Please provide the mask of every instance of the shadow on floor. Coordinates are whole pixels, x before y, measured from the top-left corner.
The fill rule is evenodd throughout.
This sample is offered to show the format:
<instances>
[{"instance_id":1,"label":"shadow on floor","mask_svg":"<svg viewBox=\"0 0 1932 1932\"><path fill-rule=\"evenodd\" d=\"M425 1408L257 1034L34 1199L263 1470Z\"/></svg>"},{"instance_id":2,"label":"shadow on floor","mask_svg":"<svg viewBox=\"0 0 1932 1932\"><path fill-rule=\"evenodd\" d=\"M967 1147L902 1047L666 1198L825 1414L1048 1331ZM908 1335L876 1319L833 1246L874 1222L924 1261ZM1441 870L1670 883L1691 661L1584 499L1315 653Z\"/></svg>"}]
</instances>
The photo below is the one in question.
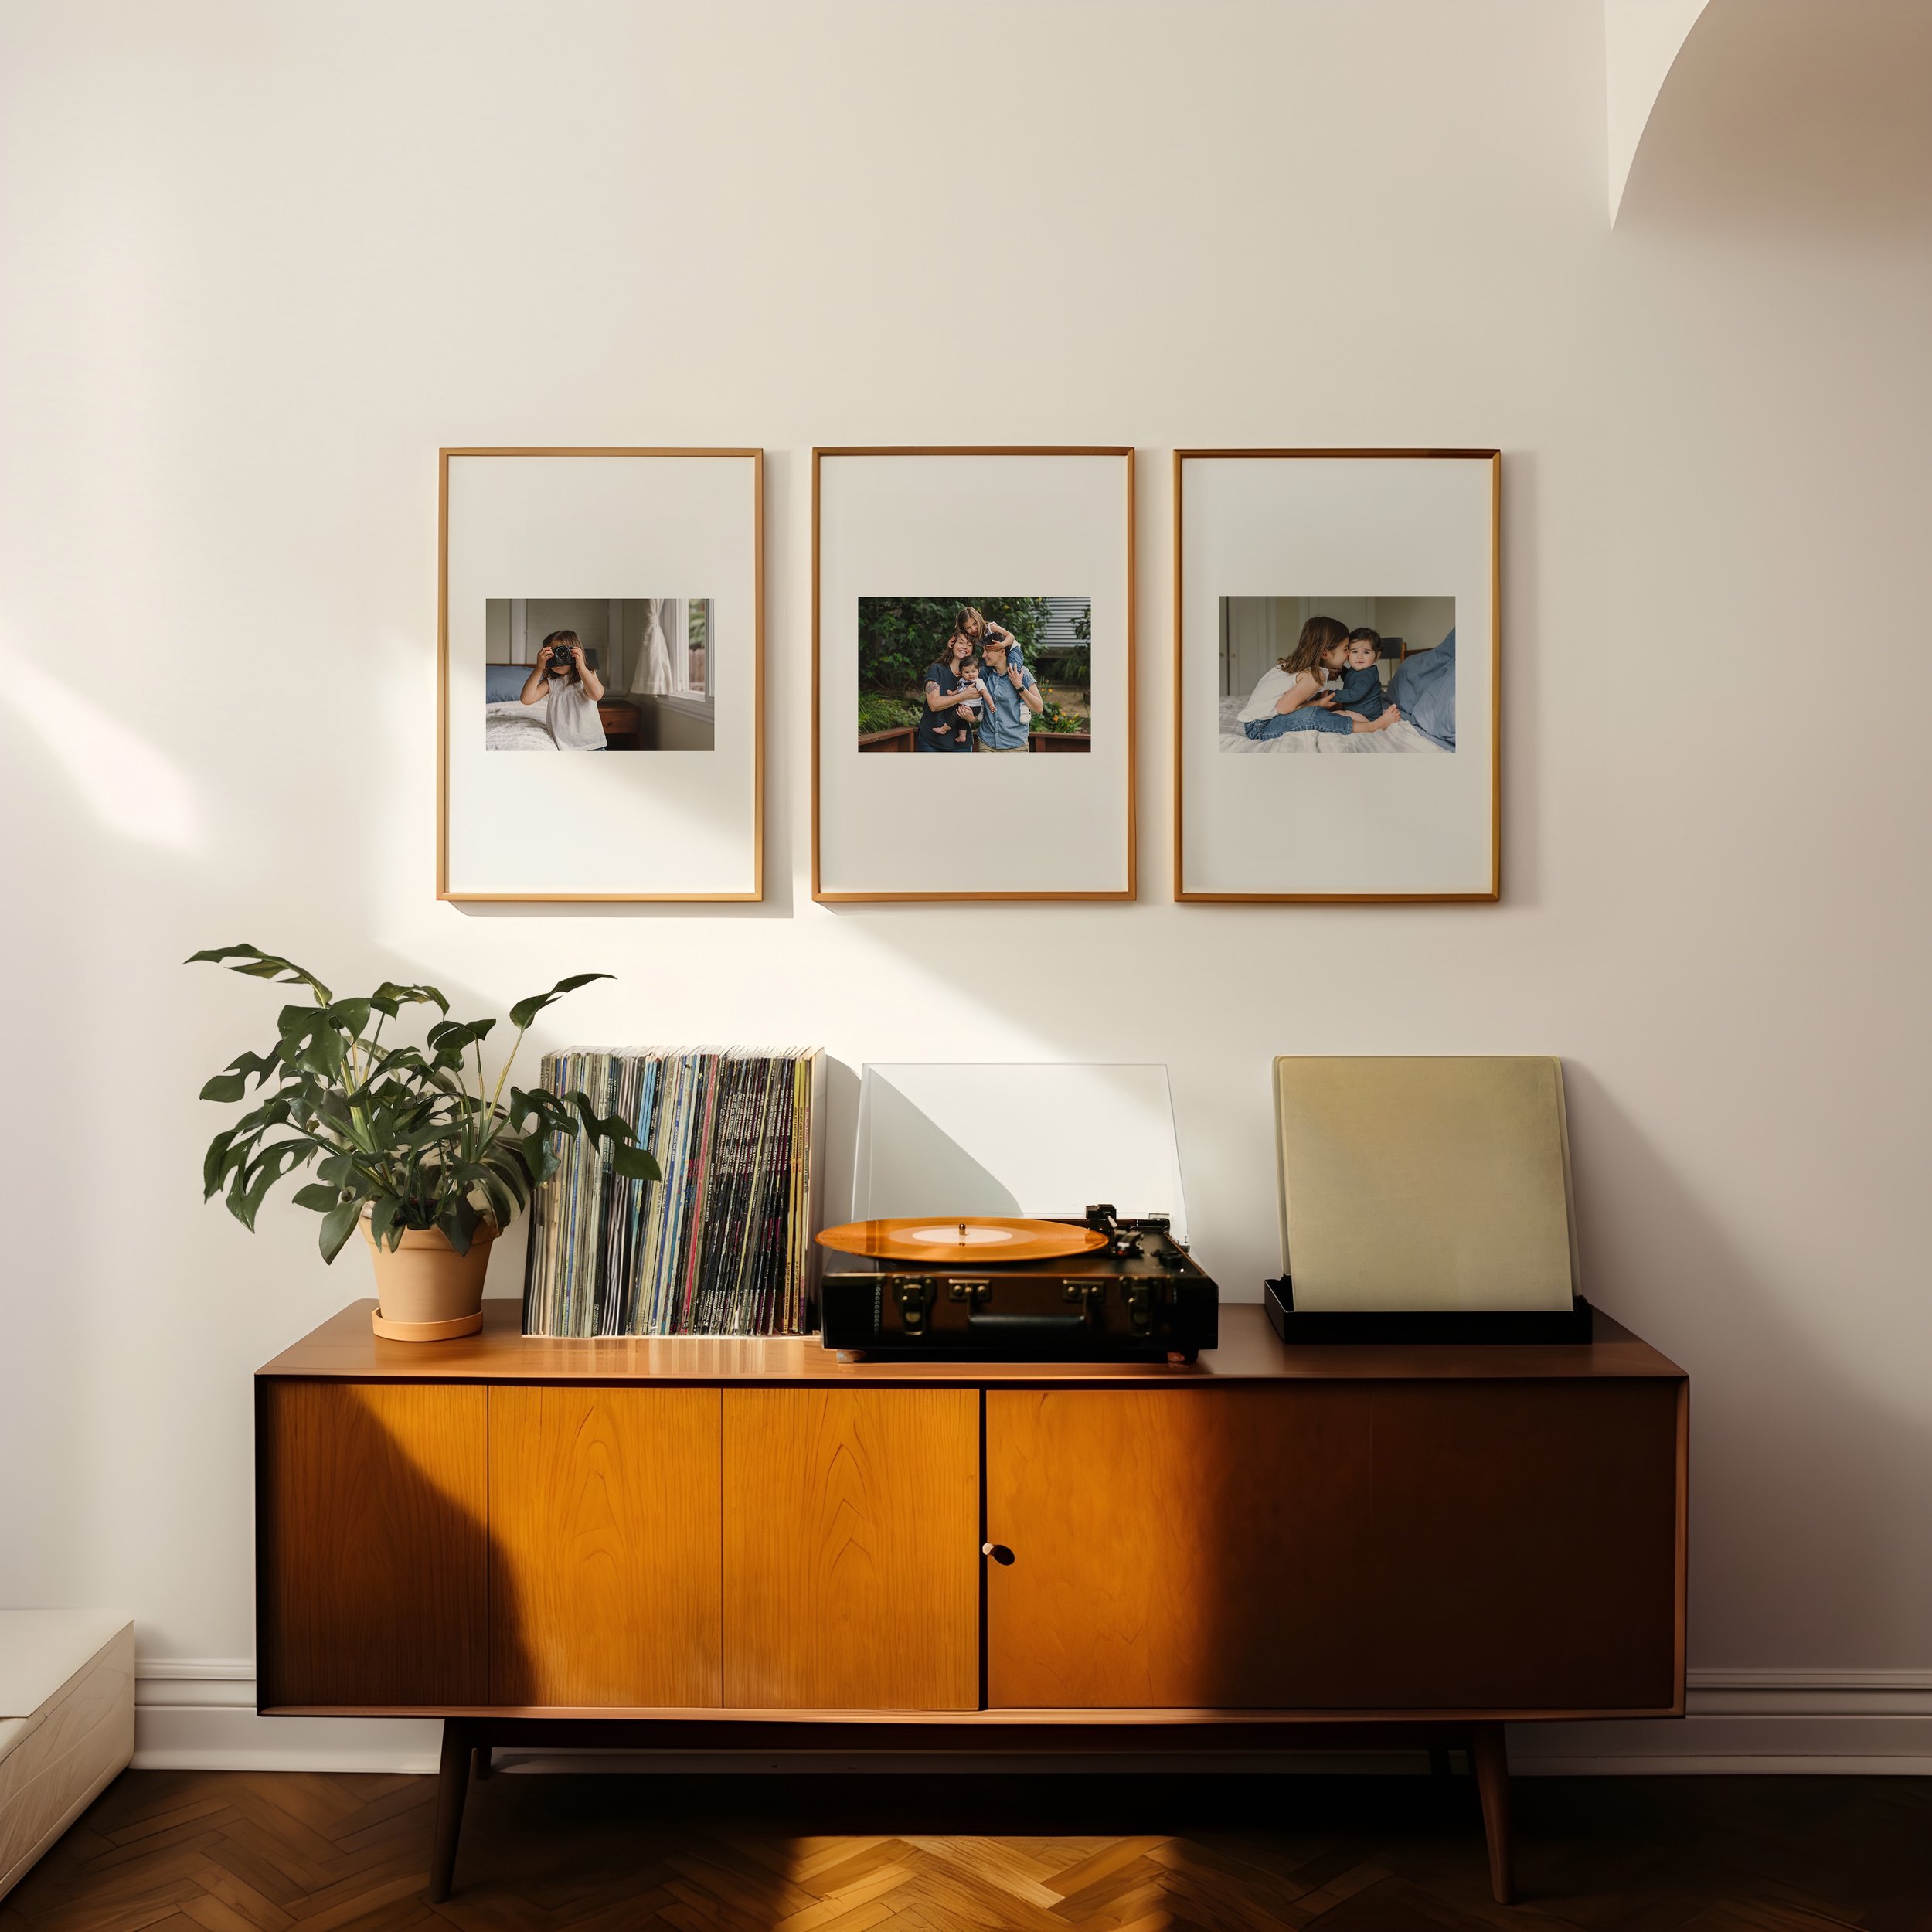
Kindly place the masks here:
<instances>
[{"instance_id":1,"label":"shadow on floor","mask_svg":"<svg viewBox=\"0 0 1932 1932\"><path fill-rule=\"evenodd\" d=\"M454 1897L438 1908L423 1901L434 1781L403 1776L182 1771L125 1773L0 1907L3 1932L94 1932L144 1927L385 1932L386 1928L715 1928L822 1932L953 1932L980 1927L1056 1932L1264 1932L1320 1924L1325 1932L1425 1932L1509 1927L1520 1932L1925 1932L1932 1900L1932 1780L1920 1778L1523 1779L1515 1787L1522 1905L1492 1905L1474 1792L1467 1778L1155 1773L1103 1775L497 1775L473 1789Z\"/></svg>"}]
</instances>

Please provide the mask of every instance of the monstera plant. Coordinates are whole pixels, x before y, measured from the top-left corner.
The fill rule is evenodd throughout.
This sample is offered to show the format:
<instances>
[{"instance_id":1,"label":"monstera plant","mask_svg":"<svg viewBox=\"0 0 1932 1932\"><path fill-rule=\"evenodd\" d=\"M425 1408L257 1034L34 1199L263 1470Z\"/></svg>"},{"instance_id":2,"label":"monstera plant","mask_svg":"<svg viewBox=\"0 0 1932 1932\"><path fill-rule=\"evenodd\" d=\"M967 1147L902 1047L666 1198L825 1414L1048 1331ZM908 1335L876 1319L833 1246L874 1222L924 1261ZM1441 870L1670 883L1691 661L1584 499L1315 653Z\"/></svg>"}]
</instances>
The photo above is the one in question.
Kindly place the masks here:
<instances>
[{"instance_id":1,"label":"monstera plant","mask_svg":"<svg viewBox=\"0 0 1932 1932\"><path fill-rule=\"evenodd\" d=\"M369 993L339 998L307 969L249 944L206 949L190 957L253 978L306 988L309 998L282 1006L267 1049L243 1053L202 1087L203 1100L256 1103L209 1144L203 1163L204 1199L223 1192L229 1210L251 1231L267 1193L286 1176L313 1168L315 1179L294 1192L294 1202L321 1214L320 1249L331 1263L360 1224L372 1247L382 1303L378 1331L413 1340L405 1329L479 1324L483 1269L489 1243L557 1167L553 1137L583 1132L601 1146L609 1167L628 1179L658 1179L658 1165L621 1117L598 1115L587 1097L509 1085L519 1048L536 1015L564 995L609 974L575 974L509 1009L514 1036L492 1083L485 1070L485 1046L497 1020L451 1019L447 998L434 986L385 982ZM434 1008L437 1015L417 1044L384 1033L410 1007Z\"/></svg>"}]
</instances>

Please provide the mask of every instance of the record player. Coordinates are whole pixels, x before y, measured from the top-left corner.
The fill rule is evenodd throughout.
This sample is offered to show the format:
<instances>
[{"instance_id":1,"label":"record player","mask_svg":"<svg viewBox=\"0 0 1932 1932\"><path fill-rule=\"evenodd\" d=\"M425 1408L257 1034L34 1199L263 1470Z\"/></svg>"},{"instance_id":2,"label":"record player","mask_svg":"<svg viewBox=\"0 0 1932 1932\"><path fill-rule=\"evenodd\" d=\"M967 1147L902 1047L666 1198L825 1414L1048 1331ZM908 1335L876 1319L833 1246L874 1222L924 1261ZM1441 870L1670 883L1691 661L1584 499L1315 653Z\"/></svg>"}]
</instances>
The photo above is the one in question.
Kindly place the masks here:
<instances>
[{"instance_id":1,"label":"record player","mask_svg":"<svg viewBox=\"0 0 1932 1932\"><path fill-rule=\"evenodd\" d=\"M825 1231L818 1239L828 1250L821 1286L822 1341L845 1360L875 1355L900 1359L1143 1360L1189 1362L1217 1341L1219 1291L1175 1236L1165 1216L1121 1221L1111 1203L1090 1206L1083 1221L919 1217L862 1223Z\"/></svg>"},{"instance_id":2,"label":"record player","mask_svg":"<svg viewBox=\"0 0 1932 1932\"><path fill-rule=\"evenodd\" d=\"M861 1077L850 1225L818 1236L821 1338L843 1356L914 1360L1187 1362L1216 1343L1219 1291L1190 1255L1167 1069L1159 1064L869 1063Z\"/></svg>"}]
</instances>

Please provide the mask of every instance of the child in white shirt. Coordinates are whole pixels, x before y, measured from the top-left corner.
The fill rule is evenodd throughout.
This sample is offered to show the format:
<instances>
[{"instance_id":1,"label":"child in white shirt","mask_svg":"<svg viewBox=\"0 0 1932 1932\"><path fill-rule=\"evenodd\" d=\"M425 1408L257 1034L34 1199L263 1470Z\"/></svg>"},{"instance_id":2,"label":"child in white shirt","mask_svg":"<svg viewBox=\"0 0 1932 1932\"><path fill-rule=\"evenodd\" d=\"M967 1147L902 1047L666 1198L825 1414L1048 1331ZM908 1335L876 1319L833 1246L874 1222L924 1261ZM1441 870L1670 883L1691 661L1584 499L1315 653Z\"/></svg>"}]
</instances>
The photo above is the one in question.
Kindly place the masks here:
<instances>
[{"instance_id":1,"label":"child in white shirt","mask_svg":"<svg viewBox=\"0 0 1932 1932\"><path fill-rule=\"evenodd\" d=\"M595 671L589 665L577 633L566 629L549 634L544 640L536 662L519 694L522 704L532 705L548 695L546 720L553 738L560 750L600 750L607 747L598 707L605 690Z\"/></svg>"}]
</instances>

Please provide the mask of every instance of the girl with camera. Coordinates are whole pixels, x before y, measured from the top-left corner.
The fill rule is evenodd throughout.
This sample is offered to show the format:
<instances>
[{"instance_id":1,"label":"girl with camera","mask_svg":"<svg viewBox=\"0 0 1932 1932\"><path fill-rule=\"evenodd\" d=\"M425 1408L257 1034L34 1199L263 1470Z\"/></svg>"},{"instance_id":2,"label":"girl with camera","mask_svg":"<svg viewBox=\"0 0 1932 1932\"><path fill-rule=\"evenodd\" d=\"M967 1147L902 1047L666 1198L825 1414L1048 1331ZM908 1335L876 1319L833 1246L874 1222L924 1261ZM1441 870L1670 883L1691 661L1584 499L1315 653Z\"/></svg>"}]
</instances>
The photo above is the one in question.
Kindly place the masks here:
<instances>
[{"instance_id":1,"label":"girl with camera","mask_svg":"<svg viewBox=\"0 0 1932 1932\"><path fill-rule=\"evenodd\" d=\"M588 663L577 634L573 631L562 630L546 636L536 663L519 695L521 703L530 706L548 695L547 723L553 740L560 750L597 750L606 749L607 741L597 706L605 690L594 669Z\"/></svg>"}]
</instances>

